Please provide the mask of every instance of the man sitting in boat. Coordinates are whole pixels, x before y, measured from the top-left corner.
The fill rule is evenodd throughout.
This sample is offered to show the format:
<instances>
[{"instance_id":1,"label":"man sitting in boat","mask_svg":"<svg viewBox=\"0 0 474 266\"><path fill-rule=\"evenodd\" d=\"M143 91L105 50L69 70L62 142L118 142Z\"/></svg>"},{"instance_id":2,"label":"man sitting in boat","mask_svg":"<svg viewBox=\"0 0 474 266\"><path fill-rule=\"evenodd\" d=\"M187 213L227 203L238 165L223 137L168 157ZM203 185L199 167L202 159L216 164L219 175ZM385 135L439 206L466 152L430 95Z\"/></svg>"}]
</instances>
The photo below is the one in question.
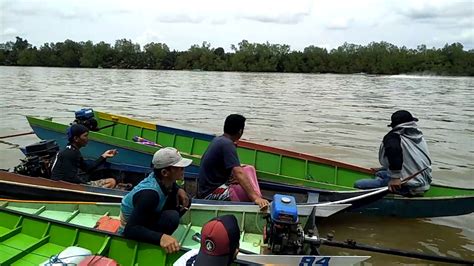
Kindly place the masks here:
<instances>
[{"instance_id":1,"label":"man sitting in boat","mask_svg":"<svg viewBox=\"0 0 474 266\"><path fill-rule=\"evenodd\" d=\"M225 216L215 217L204 225L201 230L200 249L192 249L180 257L173 265L176 266L184 266L188 265L193 266L220 266L231 265L238 255L239 249L240 231L236 217L233 215L223 215Z\"/></svg>"},{"instance_id":2,"label":"man sitting in boat","mask_svg":"<svg viewBox=\"0 0 474 266\"><path fill-rule=\"evenodd\" d=\"M404 110L400 110L393 113L391 117L391 122L388 126L393 128L384 137L379 150L379 160L382 166L376 174L375 179L363 179L355 182L354 187L362 189L366 189L389 186L390 191L409 196L421 195L429 189L432 180L431 171L431 161L426 142L416 123L418 119L412 116L410 112ZM402 186L401 179L409 176L427 167L428 168Z\"/></svg>"},{"instance_id":3,"label":"man sitting in boat","mask_svg":"<svg viewBox=\"0 0 474 266\"><path fill-rule=\"evenodd\" d=\"M117 154L117 150L107 150L94 162L88 165L84 160L80 151L81 148L86 146L88 142L89 129L83 125L79 124L74 124L67 129L68 144L65 149L59 152L56 157L52 167L51 178L54 180L61 180L74 183L88 184L94 186L109 188L114 188L116 185L116 180L113 178L108 178L100 179L95 176L97 168L105 162L107 158L111 158ZM82 173L78 171L82 169Z\"/></svg>"},{"instance_id":4,"label":"man sitting in boat","mask_svg":"<svg viewBox=\"0 0 474 266\"><path fill-rule=\"evenodd\" d=\"M171 253L179 251L179 244L177 240L171 236L178 226L180 217L184 214L189 207L191 203L186 192L176 184L176 180L182 180L184 177L184 168L191 164L192 160L183 158L175 148L168 147L161 149L154 154L152 162L154 168L152 173L138 184L122 199L120 216L121 224L119 232L128 238L160 245L167 253Z\"/></svg>"},{"instance_id":5,"label":"man sitting in boat","mask_svg":"<svg viewBox=\"0 0 474 266\"><path fill-rule=\"evenodd\" d=\"M245 117L238 114L231 114L226 119L224 125L224 134L213 139L203 156L202 155L198 184L198 197L211 200L251 201L257 204L262 208L268 207L269 202L262 198L256 175L255 168L251 166L241 166L237 152L236 143L241 137L243 133L245 125Z\"/></svg>"}]
</instances>

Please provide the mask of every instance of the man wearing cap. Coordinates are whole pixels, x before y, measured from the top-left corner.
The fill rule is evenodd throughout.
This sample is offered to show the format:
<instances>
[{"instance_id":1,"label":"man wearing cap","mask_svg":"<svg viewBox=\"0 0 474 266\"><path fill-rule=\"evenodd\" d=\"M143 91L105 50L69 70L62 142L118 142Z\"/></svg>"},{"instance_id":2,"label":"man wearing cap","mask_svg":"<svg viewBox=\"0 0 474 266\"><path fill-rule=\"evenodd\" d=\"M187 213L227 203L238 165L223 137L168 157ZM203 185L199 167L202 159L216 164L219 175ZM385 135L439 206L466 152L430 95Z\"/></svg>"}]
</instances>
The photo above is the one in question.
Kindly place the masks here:
<instances>
[{"instance_id":1,"label":"man wearing cap","mask_svg":"<svg viewBox=\"0 0 474 266\"><path fill-rule=\"evenodd\" d=\"M86 146L88 142L89 129L81 124L74 124L67 129L68 142L66 148L57 154L54 162L52 168L51 178L54 180L61 180L74 183L81 183L101 187L110 188L114 188L116 184L115 178L109 178L93 180L94 171L108 159L118 154L116 150L106 150L96 161L91 164L87 164L84 160L80 151L81 148ZM82 173L78 172L82 169Z\"/></svg>"},{"instance_id":2,"label":"man wearing cap","mask_svg":"<svg viewBox=\"0 0 474 266\"><path fill-rule=\"evenodd\" d=\"M267 207L269 202L262 197L255 172L255 169L251 166L246 166L242 167L239 160L235 143L240 139L243 133L245 125L245 117L238 114L231 114L226 119L224 125L224 134L213 139L203 156L202 156L198 182L198 198L214 200L251 201L263 208Z\"/></svg>"},{"instance_id":3,"label":"man wearing cap","mask_svg":"<svg viewBox=\"0 0 474 266\"><path fill-rule=\"evenodd\" d=\"M155 153L152 160L153 168L153 172L136 186L122 199L120 216L121 224L119 232L128 238L160 245L167 253L171 253L179 251L179 244L177 240L171 236L178 226L180 217L184 214L191 204L187 193L176 184L176 180L182 180L184 177L184 168L191 164L192 160L183 158L175 148L167 147L161 149Z\"/></svg>"},{"instance_id":4,"label":"man wearing cap","mask_svg":"<svg viewBox=\"0 0 474 266\"><path fill-rule=\"evenodd\" d=\"M372 179L364 179L356 181L354 187L362 189L367 189L386 186L389 186L390 191L412 196L421 195L430 188L430 184L432 180L431 171L431 160L427 145L422 133L418 128L417 123L418 119L413 117L411 113L405 110L400 110L393 113L391 117L391 122L388 126L392 128L384 137L379 150L379 161L383 168L376 173L376 178ZM409 176L425 168L428 168L409 181L403 187L401 184L401 179Z\"/></svg>"},{"instance_id":5,"label":"man wearing cap","mask_svg":"<svg viewBox=\"0 0 474 266\"><path fill-rule=\"evenodd\" d=\"M208 222L202 227L200 243L200 249L193 249L184 254L183 256L174 263L174 266L221 266L230 265L236 259L239 249L240 231L236 217L232 215L224 215L213 219Z\"/></svg>"}]
</instances>

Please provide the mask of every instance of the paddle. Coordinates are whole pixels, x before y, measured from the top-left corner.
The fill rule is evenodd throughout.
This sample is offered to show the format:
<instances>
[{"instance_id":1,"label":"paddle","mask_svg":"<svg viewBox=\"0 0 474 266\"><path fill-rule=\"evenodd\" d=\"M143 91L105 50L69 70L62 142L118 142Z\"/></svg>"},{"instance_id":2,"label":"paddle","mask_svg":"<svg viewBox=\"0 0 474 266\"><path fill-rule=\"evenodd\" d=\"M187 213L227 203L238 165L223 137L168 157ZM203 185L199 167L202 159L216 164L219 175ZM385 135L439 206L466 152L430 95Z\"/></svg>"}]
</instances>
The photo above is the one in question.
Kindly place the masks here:
<instances>
[{"instance_id":1,"label":"paddle","mask_svg":"<svg viewBox=\"0 0 474 266\"><path fill-rule=\"evenodd\" d=\"M31 132L27 132L14 134L10 135L2 136L0 136L0 140L1 139L16 137L26 135L34 134L34 133L32 130Z\"/></svg>"},{"instance_id":2,"label":"paddle","mask_svg":"<svg viewBox=\"0 0 474 266\"><path fill-rule=\"evenodd\" d=\"M316 219L314 215L315 209L313 211L309 218L306 222L304 229L305 234L304 241L305 243L309 243L311 248L311 254L316 255L320 253L318 249L320 245L325 245L329 246L359 250L371 251L379 253L408 257L436 261L452 263L469 264L473 264L473 261L470 261L462 259L445 256L431 255L419 252L413 252L389 248L379 247L375 247L363 244L359 244L355 241L349 239L344 242L337 241L333 241L333 235L329 233L327 239L318 237L318 231L316 225ZM405 181L408 181L406 177Z\"/></svg>"},{"instance_id":3,"label":"paddle","mask_svg":"<svg viewBox=\"0 0 474 266\"><path fill-rule=\"evenodd\" d=\"M0 139L11 138L21 136L33 134L35 134L35 132L31 131L30 132L26 132L14 134L10 135L0 136ZM98 131L111 127L115 126L117 124L115 123L109 125L99 128L98 127Z\"/></svg>"},{"instance_id":4,"label":"paddle","mask_svg":"<svg viewBox=\"0 0 474 266\"><path fill-rule=\"evenodd\" d=\"M354 201L359 200L370 197L380 194L379 196L381 197L390 192L388 186L386 186L379 189L371 190L371 191L359 196L354 197L336 201L324 203L320 204L322 205L339 204L350 203ZM404 184L418 175L427 169L429 168L425 166L425 168L407 177L403 178L401 184Z\"/></svg>"},{"instance_id":5,"label":"paddle","mask_svg":"<svg viewBox=\"0 0 474 266\"><path fill-rule=\"evenodd\" d=\"M423 172L429 168L430 167L426 167L421 170L413 174L408 177L404 178L401 179L401 185L405 184L406 183L410 180L412 179ZM390 191L389 187L388 186L384 188L387 190Z\"/></svg>"},{"instance_id":6,"label":"paddle","mask_svg":"<svg viewBox=\"0 0 474 266\"><path fill-rule=\"evenodd\" d=\"M327 239L314 237L305 237L305 242L330 246L344 248L369 251L380 253L393 255L414 258L426 260L443 262L460 264L464 264L473 265L474 261L471 261L460 258L449 257L449 256L432 255L419 252L414 252L382 247L376 247L363 244L359 244L355 241L349 239L344 242L337 241L333 241L331 236Z\"/></svg>"}]
</instances>

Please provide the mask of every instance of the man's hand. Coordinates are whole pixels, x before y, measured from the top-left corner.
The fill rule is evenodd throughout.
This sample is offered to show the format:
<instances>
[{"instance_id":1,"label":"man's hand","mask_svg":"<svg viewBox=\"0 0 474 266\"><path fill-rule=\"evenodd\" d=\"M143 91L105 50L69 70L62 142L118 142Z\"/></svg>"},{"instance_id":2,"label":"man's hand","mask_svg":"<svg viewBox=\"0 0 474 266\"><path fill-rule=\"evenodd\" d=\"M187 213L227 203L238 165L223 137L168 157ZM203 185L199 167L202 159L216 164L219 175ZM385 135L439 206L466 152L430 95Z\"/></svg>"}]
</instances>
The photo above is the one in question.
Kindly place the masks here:
<instances>
[{"instance_id":1,"label":"man's hand","mask_svg":"<svg viewBox=\"0 0 474 266\"><path fill-rule=\"evenodd\" d=\"M185 208L187 208L189 205L189 199L188 195L185 191L184 189L180 188L177 192L177 202L178 206L176 206L177 208L180 204L181 205Z\"/></svg>"},{"instance_id":2,"label":"man's hand","mask_svg":"<svg viewBox=\"0 0 474 266\"><path fill-rule=\"evenodd\" d=\"M179 251L180 247L179 244L176 239L169 235L165 234L163 234L160 241L160 245L164 250L165 248L166 253L173 253Z\"/></svg>"},{"instance_id":3,"label":"man's hand","mask_svg":"<svg viewBox=\"0 0 474 266\"><path fill-rule=\"evenodd\" d=\"M108 150L106 151L101 155L102 157L108 159L106 158L111 158L115 156L117 153L118 155L118 151L115 149L111 149L113 150Z\"/></svg>"},{"instance_id":4,"label":"man's hand","mask_svg":"<svg viewBox=\"0 0 474 266\"><path fill-rule=\"evenodd\" d=\"M389 182L388 187L389 191L394 192L400 189L401 187L401 179L397 178L392 178Z\"/></svg>"},{"instance_id":5,"label":"man's hand","mask_svg":"<svg viewBox=\"0 0 474 266\"><path fill-rule=\"evenodd\" d=\"M260 198L258 198L253 202L258 205L259 205L259 206L261 210L265 210L269 205L269 202L265 199L258 197Z\"/></svg>"}]
</instances>

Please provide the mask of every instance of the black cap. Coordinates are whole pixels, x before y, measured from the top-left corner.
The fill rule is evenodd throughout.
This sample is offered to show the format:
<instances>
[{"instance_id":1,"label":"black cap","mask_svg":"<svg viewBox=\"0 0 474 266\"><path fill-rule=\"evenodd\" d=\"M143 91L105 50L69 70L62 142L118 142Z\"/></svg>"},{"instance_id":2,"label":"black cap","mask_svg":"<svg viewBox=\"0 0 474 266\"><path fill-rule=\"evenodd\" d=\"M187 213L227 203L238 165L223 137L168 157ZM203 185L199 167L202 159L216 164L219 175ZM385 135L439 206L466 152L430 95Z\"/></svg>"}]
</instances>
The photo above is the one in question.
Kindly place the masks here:
<instances>
[{"instance_id":1,"label":"black cap","mask_svg":"<svg viewBox=\"0 0 474 266\"><path fill-rule=\"evenodd\" d=\"M394 112L391 117L391 124L387 125L388 127L392 127L392 128L400 124L413 121L418 121L418 119L414 117L413 117L411 113L405 110L399 110L395 112Z\"/></svg>"},{"instance_id":2,"label":"black cap","mask_svg":"<svg viewBox=\"0 0 474 266\"><path fill-rule=\"evenodd\" d=\"M72 124L67 130L67 135L69 142L72 142L76 136L78 137L82 135L84 133L89 131L89 129L83 125L79 124Z\"/></svg>"}]
</instances>

